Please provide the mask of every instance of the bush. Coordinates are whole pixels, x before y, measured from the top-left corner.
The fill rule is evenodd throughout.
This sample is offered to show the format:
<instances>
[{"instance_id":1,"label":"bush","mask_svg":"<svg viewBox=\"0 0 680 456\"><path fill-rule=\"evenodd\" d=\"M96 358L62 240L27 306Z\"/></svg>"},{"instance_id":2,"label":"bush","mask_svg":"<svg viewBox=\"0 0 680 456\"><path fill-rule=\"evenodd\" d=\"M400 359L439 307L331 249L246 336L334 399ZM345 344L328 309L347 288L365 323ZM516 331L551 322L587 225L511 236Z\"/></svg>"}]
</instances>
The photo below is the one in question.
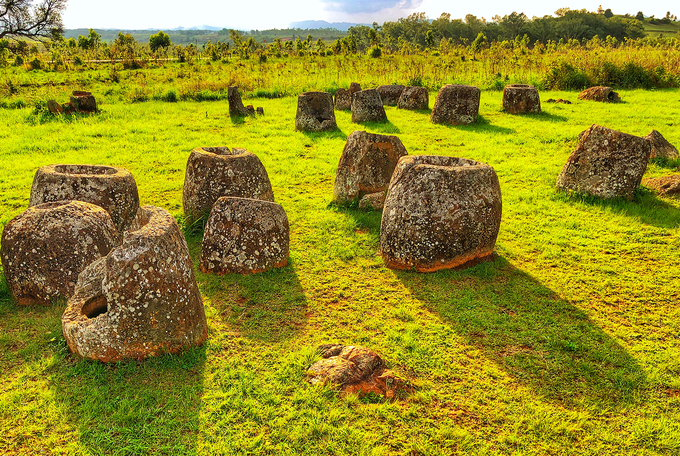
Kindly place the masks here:
<instances>
[{"instance_id":1,"label":"bush","mask_svg":"<svg viewBox=\"0 0 680 456\"><path fill-rule=\"evenodd\" d=\"M566 63L560 63L562 64L550 68L544 78L546 88L554 90L582 90L593 85L592 82L588 76L584 71Z\"/></svg>"},{"instance_id":2,"label":"bush","mask_svg":"<svg viewBox=\"0 0 680 456\"><path fill-rule=\"evenodd\" d=\"M15 58L14 63L15 66L20 66L24 64L24 59L19 55L18 54Z\"/></svg>"},{"instance_id":3,"label":"bush","mask_svg":"<svg viewBox=\"0 0 680 456\"><path fill-rule=\"evenodd\" d=\"M382 53L381 48L377 46L372 46L374 47L371 47L368 53L368 55L372 58L377 58L381 57Z\"/></svg>"},{"instance_id":4,"label":"bush","mask_svg":"<svg viewBox=\"0 0 680 456\"><path fill-rule=\"evenodd\" d=\"M176 90L174 89L170 89L161 96L161 100L167 102L177 102L179 98Z\"/></svg>"},{"instance_id":5,"label":"bush","mask_svg":"<svg viewBox=\"0 0 680 456\"><path fill-rule=\"evenodd\" d=\"M42 67L42 63L37 57L33 59L29 64L31 70L40 70Z\"/></svg>"},{"instance_id":6,"label":"bush","mask_svg":"<svg viewBox=\"0 0 680 456\"><path fill-rule=\"evenodd\" d=\"M79 55L75 55L73 59L74 66L75 65L81 65L84 63L82 59Z\"/></svg>"}]
</instances>

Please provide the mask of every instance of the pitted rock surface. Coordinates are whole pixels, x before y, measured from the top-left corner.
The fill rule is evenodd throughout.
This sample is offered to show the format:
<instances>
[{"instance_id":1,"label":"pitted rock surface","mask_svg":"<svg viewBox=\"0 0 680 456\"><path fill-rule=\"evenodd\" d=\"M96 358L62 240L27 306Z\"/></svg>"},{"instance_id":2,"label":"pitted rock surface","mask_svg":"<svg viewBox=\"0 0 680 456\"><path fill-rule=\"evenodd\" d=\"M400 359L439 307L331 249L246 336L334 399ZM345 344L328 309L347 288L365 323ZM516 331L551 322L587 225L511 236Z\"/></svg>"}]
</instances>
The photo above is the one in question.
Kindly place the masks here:
<instances>
[{"instance_id":1,"label":"pitted rock surface","mask_svg":"<svg viewBox=\"0 0 680 456\"><path fill-rule=\"evenodd\" d=\"M540 97L538 91L534 86L522 84L513 84L505 86L503 93L503 109L510 114L535 113L541 113L541 108Z\"/></svg>"},{"instance_id":2,"label":"pitted rock surface","mask_svg":"<svg viewBox=\"0 0 680 456\"><path fill-rule=\"evenodd\" d=\"M127 229L134 218L139 205L139 198L136 183L131 173L125 169L111 166L54 164L42 167L37 171L32 184L30 199L30 206L56 201L73 200L88 202L104 208L110 215L117 229L121 232Z\"/></svg>"},{"instance_id":3,"label":"pitted rock surface","mask_svg":"<svg viewBox=\"0 0 680 456\"><path fill-rule=\"evenodd\" d=\"M237 87L235 86L229 86L228 89L228 99L229 113L230 117L243 117L247 116L254 115L254 111L252 112L246 108L243 104L242 100Z\"/></svg>"},{"instance_id":4,"label":"pitted rock surface","mask_svg":"<svg viewBox=\"0 0 680 456\"><path fill-rule=\"evenodd\" d=\"M619 102L620 98L617 92L614 92L611 87L599 86L595 86L587 89L581 92L578 96L578 100L587 100L601 102Z\"/></svg>"},{"instance_id":5,"label":"pitted rock surface","mask_svg":"<svg viewBox=\"0 0 680 456\"><path fill-rule=\"evenodd\" d=\"M364 395L371 393L384 396L392 399L396 393L407 389L404 381L385 368L384 362L380 356L372 350L358 346L347 346L336 344L321 345L317 350L323 358L311 366L308 372L308 380L311 384L328 383L338 386L343 393L353 393Z\"/></svg>"},{"instance_id":6,"label":"pitted rock surface","mask_svg":"<svg viewBox=\"0 0 680 456\"><path fill-rule=\"evenodd\" d=\"M94 113L98 111L96 101L94 97L90 92L82 91L73 91L70 100L70 104L73 110L79 112L90 113Z\"/></svg>"},{"instance_id":7,"label":"pitted rock surface","mask_svg":"<svg viewBox=\"0 0 680 456\"><path fill-rule=\"evenodd\" d=\"M360 83L352 82L350 84L349 91L352 95L362 90Z\"/></svg>"},{"instance_id":8,"label":"pitted rock surface","mask_svg":"<svg viewBox=\"0 0 680 456\"><path fill-rule=\"evenodd\" d=\"M374 89L368 89L354 93L352 100L352 122L356 123L369 122L383 122L388 120L379 93Z\"/></svg>"},{"instance_id":9,"label":"pitted rock surface","mask_svg":"<svg viewBox=\"0 0 680 456\"><path fill-rule=\"evenodd\" d=\"M329 131L337 128L332 95L326 92L306 92L298 95L298 101L295 125L297 131Z\"/></svg>"},{"instance_id":10,"label":"pitted rock surface","mask_svg":"<svg viewBox=\"0 0 680 456\"><path fill-rule=\"evenodd\" d=\"M605 199L619 197L631 198L639 185L646 169L651 150L650 142L642 138L617 131L601 126L593 125L579 135L579 143L568 159L562 171L558 177L556 187L562 190L569 190L586 193Z\"/></svg>"},{"instance_id":11,"label":"pitted rock surface","mask_svg":"<svg viewBox=\"0 0 680 456\"><path fill-rule=\"evenodd\" d=\"M435 156L409 156L401 158L394 173L388 190L382 217L380 245L383 259L388 268L414 270L421 272L429 272L445 269L465 266L491 258L501 222L502 204L499 181L494 169L486 164L462 158Z\"/></svg>"},{"instance_id":12,"label":"pitted rock surface","mask_svg":"<svg viewBox=\"0 0 680 456\"><path fill-rule=\"evenodd\" d=\"M286 266L289 253L289 225L286 213L280 205L272 202L242 198L223 197L218 200L213 207L205 229L201 252L200 267L203 272L221 274L233 273L250 274Z\"/></svg>"},{"instance_id":13,"label":"pitted rock surface","mask_svg":"<svg viewBox=\"0 0 680 456\"><path fill-rule=\"evenodd\" d=\"M335 93L334 104L335 109L340 110L351 110L352 93L350 91L343 88L339 88Z\"/></svg>"},{"instance_id":14,"label":"pitted rock surface","mask_svg":"<svg viewBox=\"0 0 680 456\"><path fill-rule=\"evenodd\" d=\"M118 233L108 213L100 207L92 204L78 201L62 201L33 206L9 222L3 231L0 251L5 275L11 293L20 305L47 304L58 298L68 298L73 294L79 274L92 262L108 254L111 249L119 243Z\"/></svg>"},{"instance_id":15,"label":"pitted rock surface","mask_svg":"<svg viewBox=\"0 0 680 456\"><path fill-rule=\"evenodd\" d=\"M365 195L360 199L358 207L362 210L367 210L371 209L374 210L379 211L383 210L386 196L386 192L384 191L374 193Z\"/></svg>"},{"instance_id":16,"label":"pitted rock surface","mask_svg":"<svg viewBox=\"0 0 680 456\"><path fill-rule=\"evenodd\" d=\"M207 338L207 324L202 299L197 286L186 241L173 217L165 210L150 205L139 209L137 217L130 230L124 234L123 242L106 256L93 263L81 273L75 290L62 317L63 332L70 350L85 358L111 363L129 358L141 359L166 353L176 353L200 344Z\"/></svg>"},{"instance_id":17,"label":"pitted rock surface","mask_svg":"<svg viewBox=\"0 0 680 456\"><path fill-rule=\"evenodd\" d=\"M365 195L386 190L398 161L403 156L408 154L399 137L368 133L364 131L354 131L348 138L338 165L334 188L334 200L342 204L354 202L360 199Z\"/></svg>"},{"instance_id":18,"label":"pitted rock surface","mask_svg":"<svg viewBox=\"0 0 680 456\"><path fill-rule=\"evenodd\" d=\"M431 116L431 122L438 124L458 125L471 124L477 121L480 103L480 96L481 92L479 88L473 86L463 85L446 85L439 90Z\"/></svg>"},{"instance_id":19,"label":"pitted rock surface","mask_svg":"<svg viewBox=\"0 0 680 456\"><path fill-rule=\"evenodd\" d=\"M398 101L398 109L415 110L427 110L429 107L429 95L428 90L424 87L409 86L404 89Z\"/></svg>"},{"instance_id":20,"label":"pitted rock surface","mask_svg":"<svg viewBox=\"0 0 680 456\"><path fill-rule=\"evenodd\" d=\"M381 85L376 89L380 95L382 102L384 106L397 106L399 100L406 86L400 85Z\"/></svg>"},{"instance_id":21,"label":"pitted rock surface","mask_svg":"<svg viewBox=\"0 0 680 456\"><path fill-rule=\"evenodd\" d=\"M651 148L650 159L660 158L669 159L673 159L678 158L678 150L671 144L656 130L653 130L643 138L650 142Z\"/></svg>"},{"instance_id":22,"label":"pitted rock surface","mask_svg":"<svg viewBox=\"0 0 680 456\"><path fill-rule=\"evenodd\" d=\"M228 196L274 201L273 190L266 170L256 155L244 149L221 147L199 147L192 151L188 160L183 191L183 209L188 223L207 218L214 204L219 197Z\"/></svg>"},{"instance_id":23,"label":"pitted rock surface","mask_svg":"<svg viewBox=\"0 0 680 456\"><path fill-rule=\"evenodd\" d=\"M675 196L680 194L680 175L671 175L643 180L643 184L647 187L652 189L661 195Z\"/></svg>"}]
</instances>

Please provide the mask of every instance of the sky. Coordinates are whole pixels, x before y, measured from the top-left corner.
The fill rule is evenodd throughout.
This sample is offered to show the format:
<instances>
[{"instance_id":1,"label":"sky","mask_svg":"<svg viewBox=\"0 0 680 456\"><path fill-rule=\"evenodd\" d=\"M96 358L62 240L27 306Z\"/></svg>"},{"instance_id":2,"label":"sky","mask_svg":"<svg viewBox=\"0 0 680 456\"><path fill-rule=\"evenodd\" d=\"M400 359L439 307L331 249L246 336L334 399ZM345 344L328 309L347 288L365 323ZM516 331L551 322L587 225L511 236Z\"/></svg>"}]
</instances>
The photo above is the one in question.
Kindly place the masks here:
<instances>
[{"instance_id":1,"label":"sky","mask_svg":"<svg viewBox=\"0 0 680 456\"><path fill-rule=\"evenodd\" d=\"M450 13L452 18L463 18L468 13L491 20L494 15L504 16L515 11L525 13L528 17L550 15L557 9L565 7L595 11L601 3L597 1L568 0L517 0L513 2L498 0L477 1L472 3L437 0L305 0L296 1L274 0L234 0L228 1L206 0L118 0L114 1L94 0L69 0L63 17L65 28L110 28L133 29L188 27L206 25L244 30L253 29L287 28L291 22L307 20L324 20L331 22L381 23L405 17L414 12L424 12L432 19L439 17L442 12ZM635 14L641 9L646 16L664 17L667 11L680 16L680 8L675 0L649 0L644 2L629 0L618 0L610 5L602 4L603 8L611 8L615 14Z\"/></svg>"}]
</instances>

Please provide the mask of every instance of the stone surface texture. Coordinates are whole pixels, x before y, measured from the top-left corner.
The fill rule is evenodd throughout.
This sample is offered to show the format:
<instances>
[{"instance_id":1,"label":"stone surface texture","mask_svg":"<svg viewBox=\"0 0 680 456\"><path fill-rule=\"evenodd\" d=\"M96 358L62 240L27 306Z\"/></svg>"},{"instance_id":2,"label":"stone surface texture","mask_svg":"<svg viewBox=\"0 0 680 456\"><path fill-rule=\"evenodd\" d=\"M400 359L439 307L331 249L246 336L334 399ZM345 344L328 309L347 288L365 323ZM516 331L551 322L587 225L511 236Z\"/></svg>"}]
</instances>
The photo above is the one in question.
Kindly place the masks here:
<instances>
[{"instance_id":1,"label":"stone surface texture","mask_svg":"<svg viewBox=\"0 0 680 456\"><path fill-rule=\"evenodd\" d=\"M397 104L398 109L415 110L427 110L429 107L429 94L427 88L421 87L410 86L405 88L400 97Z\"/></svg>"},{"instance_id":2,"label":"stone surface texture","mask_svg":"<svg viewBox=\"0 0 680 456\"><path fill-rule=\"evenodd\" d=\"M266 170L256 155L244 149L221 147L201 147L193 149L189 157L186 170L183 192L183 210L188 223L207 218L214 204L219 197L228 196L274 201L273 190Z\"/></svg>"},{"instance_id":3,"label":"stone surface texture","mask_svg":"<svg viewBox=\"0 0 680 456\"><path fill-rule=\"evenodd\" d=\"M289 225L286 213L281 206L273 202L243 198L221 197L214 205L205 229L201 252L200 267L203 272L221 274L233 273L250 274L286 266L289 253Z\"/></svg>"},{"instance_id":4,"label":"stone surface texture","mask_svg":"<svg viewBox=\"0 0 680 456\"><path fill-rule=\"evenodd\" d=\"M354 93L352 100L352 122L356 123L369 122L383 122L388 120L384 109L380 95L376 89L368 89Z\"/></svg>"},{"instance_id":5,"label":"stone surface texture","mask_svg":"<svg viewBox=\"0 0 680 456\"><path fill-rule=\"evenodd\" d=\"M33 206L9 222L3 231L0 251L4 273L11 293L20 305L48 304L55 299L62 298L68 299L73 293L80 273L92 262L108 254L110 250L119 243L119 236L109 214L99 206L79 201L61 201Z\"/></svg>"},{"instance_id":6,"label":"stone surface texture","mask_svg":"<svg viewBox=\"0 0 680 456\"><path fill-rule=\"evenodd\" d=\"M252 113L244 106L240 95L237 86L229 86L228 89L228 97L229 115L232 117L243 117L251 115L254 115L254 112Z\"/></svg>"},{"instance_id":7,"label":"stone surface texture","mask_svg":"<svg viewBox=\"0 0 680 456\"><path fill-rule=\"evenodd\" d=\"M329 131L337 128L332 95L326 92L306 92L299 95L297 109L295 124L296 130L301 131Z\"/></svg>"},{"instance_id":8,"label":"stone surface texture","mask_svg":"<svg viewBox=\"0 0 680 456\"><path fill-rule=\"evenodd\" d=\"M335 94L334 102L334 106L336 110L351 110L352 94L347 90L343 88L339 88Z\"/></svg>"},{"instance_id":9,"label":"stone surface texture","mask_svg":"<svg viewBox=\"0 0 680 456\"><path fill-rule=\"evenodd\" d=\"M165 210L151 206L140 207L132 228L124 234L123 242L106 256L93 263L81 273L75 290L62 317L63 332L70 350L85 358L109 363L127 359L141 359L166 353L175 353L200 344L207 338L207 324L202 299L197 286L186 241L173 217Z\"/></svg>"},{"instance_id":10,"label":"stone surface texture","mask_svg":"<svg viewBox=\"0 0 680 456\"><path fill-rule=\"evenodd\" d=\"M578 96L578 100L587 100L601 102L619 102L620 98L617 92L614 92L611 87L599 86L595 86L587 89L581 92Z\"/></svg>"},{"instance_id":11,"label":"stone surface texture","mask_svg":"<svg viewBox=\"0 0 680 456\"><path fill-rule=\"evenodd\" d=\"M678 158L678 149L671 144L656 130L653 130L643 138L650 142L651 148L650 159L660 158L667 159L674 159Z\"/></svg>"},{"instance_id":12,"label":"stone surface texture","mask_svg":"<svg viewBox=\"0 0 680 456\"><path fill-rule=\"evenodd\" d=\"M647 187L657 192L658 194L672 196L680 195L680 175L672 175L655 178L645 179L642 183Z\"/></svg>"},{"instance_id":13,"label":"stone surface texture","mask_svg":"<svg viewBox=\"0 0 680 456\"><path fill-rule=\"evenodd\" d=\"M479 88L473 86L463 85L446 85L440 89L435 101L434 107L431 114L431 122L438 124L459 125L471 124L477 121L480 103L480 96L481 92Z\"/></svg>"},{"instance_id":14,"label":"stone surface texture","mask_svg":"<svg viewBox=\"0 0 680 456\"><path fill-rule=\"evenodd\" d=\"M619 197L631 198L639 185L646 169L651 149L650 142L642 138L617 131L601 126L593 125L579 135L579 143L568 159L562 171L558 177L556 187L562 190L568 190L586 193L605 199Z\"/></svg>"},{"instance_id":15,"label":"stone surface texture","mask_svg":"<svg viewBox=\"0 0 680 456\"><path fill-rule=\"evenodd\" d=\"M486 164L462 158L438 156L408 156L400 159L389 186L382 217L380 243L382 256L387 267L395 269L415 270L419 272L428 272L470 265L485 259L491 258L501 222L502 204L499 181L494 169Z\"/></svg>"},{"instance_id":16,"label":"stone surface texture","mask_svg":"<svg viewBox=\"0 0 680 456\"><path fill-rule=\"evenodd\" d=\"M368 194L362 197L358 204L359 209L364 210L375 210L379 211L383 210L386 196L386 192L384 191Z\"/></svg>"},{"instance_id":17,"label":"stone surface texture","mask_svg":"<svg viewBox=\"0 0 680 456\"><path fill-rule=\"evenodd\" d=\"M541 106L540 97L538 91L534 86L523 84L512 84L504 87L502 104L505 111L511 114L536 113L541 113Z\"/></svg>"},{"instance_id":18,"label":"stone surface texture","mask_svg":"<svg viewBox=\"0 0 680 456\"><path fill-rule=\"evenodd\" d=\"M97 112L97 106L95 98L90 92L82 91L74 91L70 97L70 102L72 109L78 112L91 113Z\"/></svg>"},{"instance_id":19,"label":"stone surface texture","mask_svg":"<svg viewBox=\"0 0 680 456\"><path fill-rule=\"evenodd\" d=\"M308 380L311 384L328 383L339 387L342 393L351 393L363 396L370 393L384 396L391 400L396 395L409 389L406 382L385 368L384 360L374 351L360 346L348 346L337 344L327 344L319 347L318 351L323 358L312 365L308 372Z\"/></svg>"},{"instance_id":20,"label":"stone surface texture","mask_svg":"<svg viewBox=\"0 0 680 456\"><path fill-rule=\"evenodd\" d=\"M397 106L399 100L406 86L400 85L380 85L376 90L380 95L382 102L384 106Z\"/></svg>"},{"instance_id":21,"label":"stone surface texture","mask_svg":"<svg viewBox=\"0 0 680 456\"><path fill-rule=\"evenodd\" d=\"M334 188L334 200L342 204L356 202L365 195L386 190L398 161L403 156L408 154L399 137L368 133L364 131L354 131L348 138L342 153L336 173Z\"/></svg>"},{"instance_id":22,"label":"stone surface texture","mask_svg":"<svg viewBox=\"0 0 680 456\"><path fill-rule=\"evenodd\" d=\"M357 92L361 91L362 89L360 84L355 82L351 82L350 84L349 91L352 95Z\"/></svg>"},{"instance_id":23,"label":"stone surface texture","mask_svg":"<svg viewBox=\"0 0 680 456\"><path fill-rule=\"evenodd\" d=\"M134 218L139 205L139 197L135 180L130 172L122 168L98 165L80 165L54 164L39 168L34 177L30 198L30 206L51 202L67 200L75 200L87 202L103 207L110 215L117 229L122 232L127 229Z\"/></svg>"}]
</instances>

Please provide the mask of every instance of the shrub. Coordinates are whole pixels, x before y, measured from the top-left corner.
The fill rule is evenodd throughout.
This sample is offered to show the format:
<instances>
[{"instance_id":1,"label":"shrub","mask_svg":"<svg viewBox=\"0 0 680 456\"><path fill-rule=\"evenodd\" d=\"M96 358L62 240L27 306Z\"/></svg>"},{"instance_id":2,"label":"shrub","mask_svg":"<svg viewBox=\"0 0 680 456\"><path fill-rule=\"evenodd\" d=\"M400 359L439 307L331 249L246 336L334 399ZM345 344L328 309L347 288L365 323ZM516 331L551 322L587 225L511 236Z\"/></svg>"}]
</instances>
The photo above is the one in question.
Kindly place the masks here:
<instances>
[{"instance_id":1,"label":"shrub","mask_svg":"<svg viewBox=\"0 0 680 456\"><path fill-rule=\"evenodd\" d=\"M37 57L30 61L29 65L31 70L40 70L42 67L42 63Z\"/></svg>"},{"instance_id":2,"label":"shrub","mask_svg":"<svg viewBox=\"0 0 680 456\"><path fill-rule=\"evenodd\" d=\"M381 48L377 46L372 46L374 47L371 47L368 53L371 58L377 58L381 57L382 53L382 52Z\"/></svg>"},{"instance_id":3,"label":"shrub","mask_svg":"<svg viewBox=\"0 0 680 456\"><path fill-rule=\"evenodd\" d=\"M553 90L582 90L593 85L589 77L584 71L566 63L562 63L558 65L550 68L544 78L546 87Z\"/></svg>"},{"instance_id":4,"label":"shrub","mask_svg":"<svg viewBox=\"0 0 680 456\"><path fill-rule=\"evenodd\" d=\"M14 62L15 67L16 66L20 66L24 64L24 60L20 55L16 55Z\"/></svg>"},{"instance_id":5,"label":"shrub","mask_svg":"<svg viewBox=\"0 0 680 456\"><path fill-rule=\"evenodd\" d=\"M161 96L161 100L167 102L177 102L179 97L178 96L177 91L174 89L170 89Z\"/></svg>"},{"instance_id":6,"label":"shrub","mask_svg":"<svg viewBox=\"0 0 680 456\"><path fill-rule=\"evenodd\" d=\"M73 59L74 66L75 65L81 65L84 63L82 59L79 55L75 55Z\"/></svg>"}]
</instances>

